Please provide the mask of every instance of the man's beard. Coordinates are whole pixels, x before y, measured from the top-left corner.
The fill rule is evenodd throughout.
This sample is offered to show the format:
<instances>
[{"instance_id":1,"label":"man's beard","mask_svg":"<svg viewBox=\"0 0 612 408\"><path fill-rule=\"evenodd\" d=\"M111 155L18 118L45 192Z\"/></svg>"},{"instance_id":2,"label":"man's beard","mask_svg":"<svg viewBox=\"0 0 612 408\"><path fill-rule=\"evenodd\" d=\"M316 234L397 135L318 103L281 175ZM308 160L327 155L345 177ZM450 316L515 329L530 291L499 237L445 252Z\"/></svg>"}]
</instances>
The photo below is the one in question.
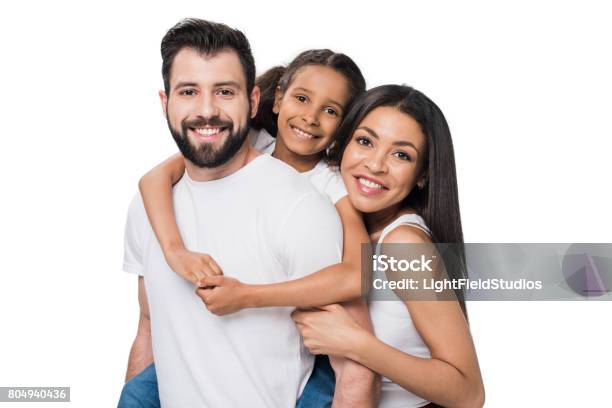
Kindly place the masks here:
<instances>
[{"instance_id":1,"label":"man's beard","mask_svg":"<svg viewBox=\"0 0 612 408\"><path fill-rule=\"evenodd\" d=\"M184 157L195 165L202 168L215 168L225 164L239 151L248 135L250 127L250 117L248 117L244 128L240 127L234 132L234 123L230 121L223 121L217 116L207 118L203 118L192 120L183 119L181 122L181 130L179 131L173 128L168 119L167 120L169 129L180 151ZM194 146L189 139L188 134L188 129L207 126L224 127L229 134L221 146L217 148L213 147L213 143L202 143L198 146Z\"/></svg>"}]
</instances>

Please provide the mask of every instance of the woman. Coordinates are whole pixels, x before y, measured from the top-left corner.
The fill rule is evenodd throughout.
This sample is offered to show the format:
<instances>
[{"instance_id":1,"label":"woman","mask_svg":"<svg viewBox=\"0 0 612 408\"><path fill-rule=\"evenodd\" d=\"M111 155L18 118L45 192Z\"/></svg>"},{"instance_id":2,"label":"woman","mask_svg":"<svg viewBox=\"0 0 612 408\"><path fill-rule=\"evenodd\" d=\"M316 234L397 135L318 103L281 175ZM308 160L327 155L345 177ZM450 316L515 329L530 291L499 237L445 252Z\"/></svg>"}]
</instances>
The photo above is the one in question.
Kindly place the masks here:
<instances>
[{"instance_id":1,"label":"woman","mask_svg":"<svg viewBox=\"0 0 612 408\"><path fill-rule=\"evenodd\" d=\"M449 129L442 113L436 105L420 92L405 86L388 85L375 88L358 98L338 132L340 147L335 154L341 161L341 172L353 206L362 213L372 242L376 244L377 254L385 254L383 244L396 243L412 244L445 243L463 244L452 143ZM311 353L344 357L362 364L383 376L380 407L416 407L428 405L430 401L444 406L461 407L476 407L484 404L484 388L462 301L427 301L399 298L394 301L370 301L369 306L374 333L364 331L340 305L325 306L321 311L296 311L293 316ZM459 256L459 267L447 266L449 278L461 277L463 257Z\"/></svg>"}]
</instances>

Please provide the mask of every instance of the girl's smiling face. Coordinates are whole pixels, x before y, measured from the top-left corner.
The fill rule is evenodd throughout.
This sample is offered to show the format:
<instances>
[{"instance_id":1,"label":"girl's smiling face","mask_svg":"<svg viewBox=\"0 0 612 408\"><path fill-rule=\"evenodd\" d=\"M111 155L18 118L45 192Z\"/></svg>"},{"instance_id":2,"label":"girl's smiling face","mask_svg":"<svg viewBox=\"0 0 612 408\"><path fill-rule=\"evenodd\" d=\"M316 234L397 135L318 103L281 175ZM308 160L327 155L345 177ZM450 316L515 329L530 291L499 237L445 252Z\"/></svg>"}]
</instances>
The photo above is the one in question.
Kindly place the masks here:
<instances>
[{"instance_id":1,"label":"girl's smiling face","mask_svg":"<svg viewBox=\"0 0 612 408\"><path fill-rule=\"evenodd\" d=\"M322 154L332 141L335 132L344 114L344 108L350 99L350 93L348 81L344 76L333 69L322 65L306 65L296 72L287 90L283 93L277 91L273 109L274 113L278 114L278 126L277 143L282 143L287 150L299 156L310 156Z\"/></svg>"},{"instance_id":2,"label":"girl's smiling face","mask_svg":"<svg viewBox=\"0 0 612 408\"><path fill-rule=\"evenodd\" d=\"M415 186L421 187L425 184L424 164L427 153L427 141L418 122L408 115L399 111L393 107L378 107L369 112L355 130L344 151L341 164L341 172L352 203L357 210L366 213L378 212L401 204Z\"/></svg>"}]
</instances>

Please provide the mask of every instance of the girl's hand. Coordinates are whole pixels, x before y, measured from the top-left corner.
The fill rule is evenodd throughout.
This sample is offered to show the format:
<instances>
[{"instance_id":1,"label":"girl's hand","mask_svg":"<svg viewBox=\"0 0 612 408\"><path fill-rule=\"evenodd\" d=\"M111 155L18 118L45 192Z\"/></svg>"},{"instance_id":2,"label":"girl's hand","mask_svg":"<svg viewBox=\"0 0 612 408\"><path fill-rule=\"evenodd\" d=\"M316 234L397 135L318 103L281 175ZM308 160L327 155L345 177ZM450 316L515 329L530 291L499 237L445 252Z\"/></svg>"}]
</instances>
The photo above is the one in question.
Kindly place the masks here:
<instances>
[{"instance_id":1,"label":"girl's hand","mask_svg":"<svg viewBox=\"0 0 612 408\"><path fill-rule=\"evenodd\" d=\"M341 305L334 304L314 309L304 310L297 310L292 313L292 318L295 322L303 338L305 345L312 354L324 354L342 357L346 357L353 348L360 337L368 334Z\"/></svg>"},{"instance_id":2,"label":"girl's hand","mask_svg":"<svg viewBox=\"0 0 612 408\"><path fill-rule=\"evenodd\" d=\"M223 274L222 270L213 258L207 254L192 252L181 246L167 251L165 253L166 260L174 272L195 285L197 285L199 281L207 276L214 276Z\"/></svg>"},{"instance_id":3,"label":"girl's hand","mask_svg":"<svg viewBox=\"0 0 612 408\"><path fill-rule=\"evenodd\" d=\"M247 300L249 292L249 285L242 283L237 279L225 276L208 276L201 279L198 283L198 287L196 293L203 301L209 311L216 315L220 316L237 312L248 307Z\"/></svg>"}]
</instances>

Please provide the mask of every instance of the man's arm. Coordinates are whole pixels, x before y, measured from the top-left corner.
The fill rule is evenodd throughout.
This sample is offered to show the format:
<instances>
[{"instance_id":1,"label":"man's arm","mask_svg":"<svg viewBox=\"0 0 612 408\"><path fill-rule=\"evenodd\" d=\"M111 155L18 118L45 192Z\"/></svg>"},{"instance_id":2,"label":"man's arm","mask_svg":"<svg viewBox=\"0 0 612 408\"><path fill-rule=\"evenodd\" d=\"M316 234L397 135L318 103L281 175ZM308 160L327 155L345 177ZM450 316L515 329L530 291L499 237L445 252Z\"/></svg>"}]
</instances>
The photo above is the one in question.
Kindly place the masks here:
<instances>
[{"instance_id":1,"label":"man's arm","mask_svg":"<svg viewBox=\"0 0 612 408\"><path fill-rule=\"evenodd\" d=\"M330 361L336 376L336 384L332 408L338 408L349 407L353 408L364 407L362 408L377 407L380 395L380 376L361 364L347 358L330 356ZM361 299L342 304L348 312L361 326L369 332L372 332L372 327L366 301Z\"/></svg>"},{"instance_id":2,"label":"man's arm","mask_svg":"<svg viewBox=\"0 0 612 408\"><path fill-rule=\"evenodd\" d=\"M140 315L137 334L130 351L126 376L126 382L141 372L153 362L149 308L147 298L143 277L139 275L138 282L138 297L140 308Z\"/></svg>"}]
</instances>

